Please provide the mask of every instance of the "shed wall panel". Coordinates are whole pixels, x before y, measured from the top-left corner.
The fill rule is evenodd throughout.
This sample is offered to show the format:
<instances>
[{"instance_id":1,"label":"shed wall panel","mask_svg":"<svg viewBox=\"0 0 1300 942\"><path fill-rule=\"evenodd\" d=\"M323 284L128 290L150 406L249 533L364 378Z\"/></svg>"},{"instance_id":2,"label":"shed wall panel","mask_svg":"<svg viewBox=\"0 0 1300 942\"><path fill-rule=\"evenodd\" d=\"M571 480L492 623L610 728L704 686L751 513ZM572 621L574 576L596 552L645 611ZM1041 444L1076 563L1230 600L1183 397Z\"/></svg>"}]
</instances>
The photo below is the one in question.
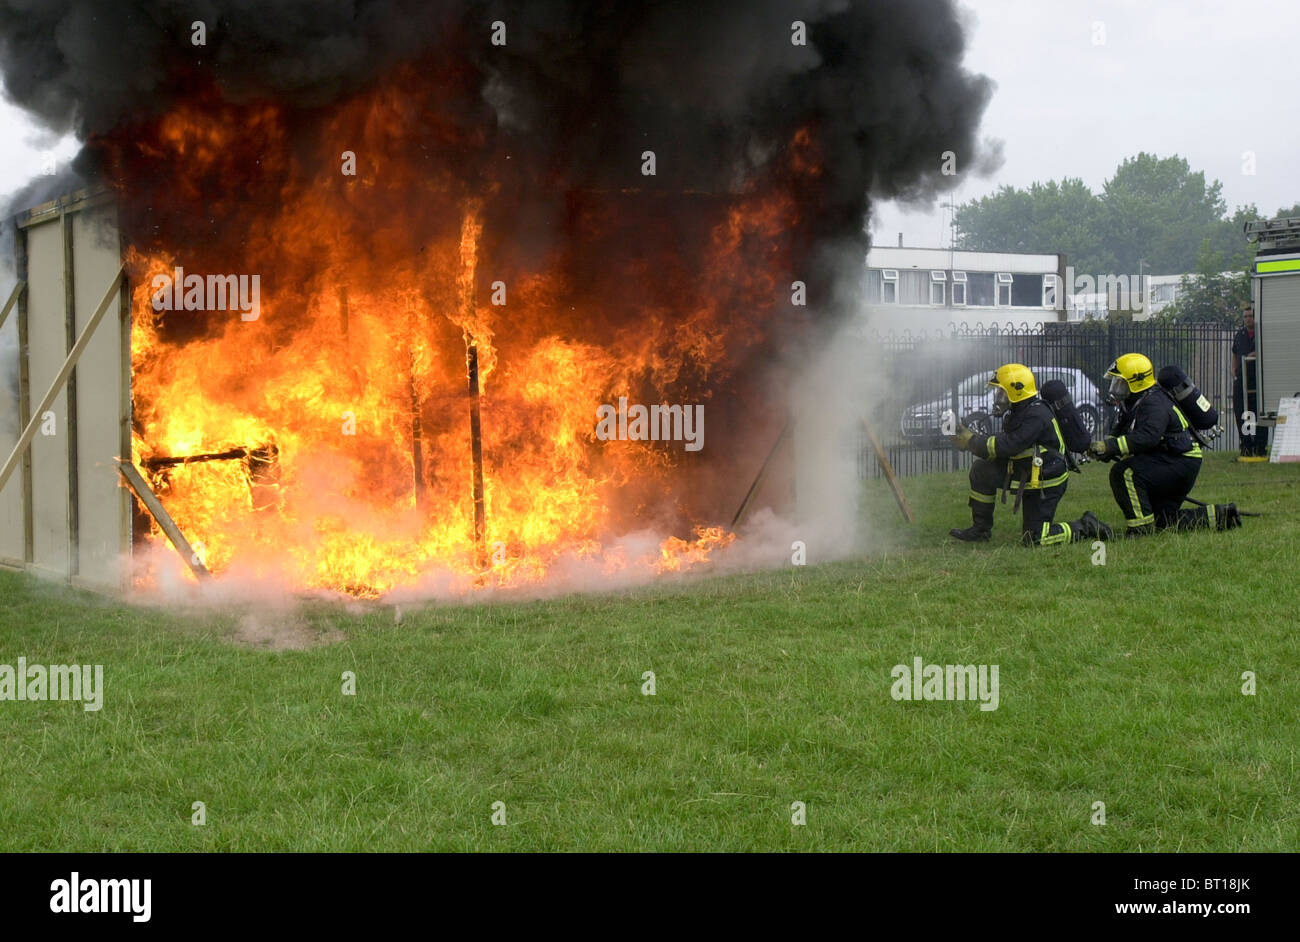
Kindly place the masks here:
<instances>
[{"instance_id":1,"label":"shed wall panel","mask_svg":"<svg viewBox=\"0 0 1300 942\"><path fill-rule=\"evenodd\" d=\"M124 587L125 554L129 549L130 510L128 493L122 486L113 460L130 452L123 442L124 430L129 443L129 410L125 408L122 346L124 329L119 291L77 364L77 400L79 543L78 574L84 582L115 588ZM78 336L89 321L120 266L120 249L115 212L110 204L72 213L76 328Z\"/></svg>"},{"instance_id":2,"label":"shed wall panel","mask_svg":"<svg viewBox=\"0 0 1300 942\"><path fill-rule=\"evenodd\" d=\"M17 323L19 315L15 305L4 327L0 331L0 463L7 458L21 432L17 383ZM18 471L0 492L0 561L16 564L23 561L22 473Z\"/></svg>"},{"instance_id":3,"label":"shed wall panel","mask_svg":"<svg viewBox=\"0 0 1300 942\"><path fill-rule=\"evenodd\" d=\"M27 244L28 359L33 410L49 387L66 358L68 348L65 317L63 232L58 216L25 229ZM44 424L31 443L32 468L33 566L46 572L67 576L70 570L68 436L67 391L59 393L51 408L53 429Z\"/></svg>"}]
</instances>

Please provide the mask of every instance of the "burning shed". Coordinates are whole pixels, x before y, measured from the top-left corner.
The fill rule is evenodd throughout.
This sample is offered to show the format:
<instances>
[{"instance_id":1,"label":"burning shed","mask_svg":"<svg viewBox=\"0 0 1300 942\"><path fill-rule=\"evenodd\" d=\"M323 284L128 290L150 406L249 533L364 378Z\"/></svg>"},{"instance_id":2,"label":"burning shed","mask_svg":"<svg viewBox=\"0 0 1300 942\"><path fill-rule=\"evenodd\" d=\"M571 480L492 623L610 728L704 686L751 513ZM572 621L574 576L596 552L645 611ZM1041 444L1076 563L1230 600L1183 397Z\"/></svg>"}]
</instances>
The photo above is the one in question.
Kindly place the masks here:
<instances>
[{"instance_id":1,"label":"burning shed","mask_svg":"<svg viewBox=\"0 0 1300 942\"><path fill-rule=\"evenodd\" d=\"M79 167L110 195L62 200L18 220L23 428L108 290L100 323L52 404L56 433L17 443L21 468L0 495L6 526L0 553L10 561L104 584L151 585L175 572L272 579L282 586L376 596L398 589L531 585L581 568L589 583L631 572L679 571L706 561L733 539L737 509L763 502L751 484L787 428L788 391L830 329L858 304L869 194L916 196L956 181L941 175L950 151L969 170L986 161L974 135L990 86L960 69L963 35L951 3L606 4L563 0L525 5L431 4L390 0L325 5L309 22L283 8L214 3L215 19L198 31L190 14L138 0L82 17L76 4L53 1L0 26L6 89L15 100L86 141ZM69 52L86 30L122 37L91 69Z\"/></svg>"}]
</instances>

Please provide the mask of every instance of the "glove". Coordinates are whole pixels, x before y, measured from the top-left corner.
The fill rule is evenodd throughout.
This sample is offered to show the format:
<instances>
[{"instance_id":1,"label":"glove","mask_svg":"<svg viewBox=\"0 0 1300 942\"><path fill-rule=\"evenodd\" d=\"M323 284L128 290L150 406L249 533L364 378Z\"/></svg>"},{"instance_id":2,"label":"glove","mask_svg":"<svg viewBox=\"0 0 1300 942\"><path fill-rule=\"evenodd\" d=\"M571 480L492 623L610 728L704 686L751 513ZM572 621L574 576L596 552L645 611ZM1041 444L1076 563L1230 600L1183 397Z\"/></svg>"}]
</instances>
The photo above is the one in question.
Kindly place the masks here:
<instances>
[{"instance_id":1,"label":"glove","mask_svg":"<svg viewBox=\"0 0 1300 942\"><path fill-rule=\"evenodd\" d=\"M1099 459L1107 458L1108 446L1105 441L1094 441L1089 446L1089 452Z\"/></svg>"},{"instance_id":2,"label":"glove","mask_svg":"<svg viewBox=\"0 0 1300 942\"><path fill-rule=\"evenodd\" d=\"M974 435L973 431L961 424L956 433L950 439L955 447L959 450L965 450L969 444Z\"/></svg>"}]
</instances>

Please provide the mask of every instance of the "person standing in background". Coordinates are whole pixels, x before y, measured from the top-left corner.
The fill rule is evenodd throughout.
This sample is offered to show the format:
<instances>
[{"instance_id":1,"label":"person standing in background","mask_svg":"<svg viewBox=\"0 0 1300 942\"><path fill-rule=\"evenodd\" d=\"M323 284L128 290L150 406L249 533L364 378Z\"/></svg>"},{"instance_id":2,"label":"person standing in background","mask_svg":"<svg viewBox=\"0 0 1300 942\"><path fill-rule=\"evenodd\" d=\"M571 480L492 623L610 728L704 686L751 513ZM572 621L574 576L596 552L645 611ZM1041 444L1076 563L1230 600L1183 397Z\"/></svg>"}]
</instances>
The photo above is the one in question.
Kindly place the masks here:
<instances>
[{"instance_id":1,"label":"person standing in background","mask_svg":"<svg viewBox=\"0 0 1300 942\"><path fill-rule=\"evenodd\" d=\"M1258 424L1259 416L1257 361L1252 357L1256 352L1256 339L1253 305L1248 303L1243 309L1244 326L1237 331L1232 344L1233 362L1233 400L1235 417L1241 440L1241 457L1264 457L1267 452L1268 429ZM1246 411L1254 413L1255 421L1254 434L1248 436L1242 432L1243 416ZM1253 358L1244 360L1248 355Z\"/></svg>"}]
</instances>

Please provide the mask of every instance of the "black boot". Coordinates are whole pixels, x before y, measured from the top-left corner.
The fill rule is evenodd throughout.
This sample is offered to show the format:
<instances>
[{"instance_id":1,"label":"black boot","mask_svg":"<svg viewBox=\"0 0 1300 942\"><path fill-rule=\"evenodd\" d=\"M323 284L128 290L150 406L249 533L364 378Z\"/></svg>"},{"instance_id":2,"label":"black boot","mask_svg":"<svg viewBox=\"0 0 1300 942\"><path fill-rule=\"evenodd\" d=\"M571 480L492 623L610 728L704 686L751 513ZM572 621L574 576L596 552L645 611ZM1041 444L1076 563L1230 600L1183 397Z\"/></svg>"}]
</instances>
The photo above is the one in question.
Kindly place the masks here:
<instances>
[{"instance_id":1,"label":"black boot","mask_svg":"<svg viewBox=\"0 0 1300 942\"><path fill-rule=\"evenodd\" d=\"M954 528L949 533L953 538L966 542L983 542L989 540L993 526L994 507L991 502L978 501L972 498L968 503L971 509L972 519L972 525L966 529Z\"/></svg>"},{"instance_id":2,"label":"black boot","mask_svg":"<svg viewBox=\"0 0 1300 942\"><path fill-rule=\"evenodd\" d=\"M1078 540L1093 539L1099 539L1103 541L1114 539L1114 532L1112 528L1101 520L1091 511L1087 511L1071 527Z\"/></svg>"},{"instance_id":3,"label":"black boot","mask_svg":"<svg viewBox=\"0 0 1300 942\"><path fill-rule=\"evenodd\" d=\"M1150 523L1135 527L1125 527L1124 538L1133 538L1151 535L1155 533L1156 529L1154 523Z\"/></svg>"}]
</instances>

